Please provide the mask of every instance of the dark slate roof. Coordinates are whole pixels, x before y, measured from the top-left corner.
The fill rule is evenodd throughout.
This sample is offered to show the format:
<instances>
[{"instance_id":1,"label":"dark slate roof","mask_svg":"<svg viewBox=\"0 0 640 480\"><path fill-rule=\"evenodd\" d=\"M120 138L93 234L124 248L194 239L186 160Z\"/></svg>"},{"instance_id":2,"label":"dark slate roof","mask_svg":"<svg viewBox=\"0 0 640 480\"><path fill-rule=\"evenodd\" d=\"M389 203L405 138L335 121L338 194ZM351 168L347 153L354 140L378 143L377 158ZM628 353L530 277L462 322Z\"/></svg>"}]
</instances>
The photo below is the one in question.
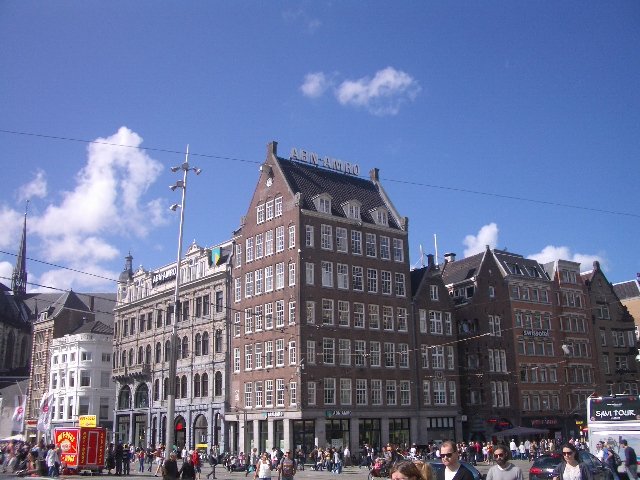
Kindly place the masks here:
<instances>
[{"instance_id":1,"label":"dark slate roof","mask_svg":"<svg viewBox=\"0 0 640 480\"><path fill-rule=\"evenodd\" d=\"M443 278L445 285L456 284L472 278L478 271L485 253L485 251L460 260L456 260L452 262L447 262L443 269Z\"/></svg>"},{"instance_id":2,"label":"dark slate roof","mask_svg":"<svg viewBox=\"0 0 640 480\"><path fill-rule=\"evenodd\" d=\"M4 323L13 327L29 330L30 329L29 318L29 310L21 299L14 296L11 289L0 282L0 322Z\"/></svg>"},{"instance_id":3,"label":"dark slate roof","mask_svg":"<svg viewBox=\"0 0 640 480\"><path fill-rule=\"evenodd\" d=\"M633 298L640 297L640 286L637 280L628 281L619 283L613 285L613 289L620 300L623 300Z\"/></svg>"},{"instance_id":4,"label":"dark slate roof","mask_svg":"<svg viewBox=\"0 0 640 480\"><path fill-rule=\"evenodd\" d=\"M85 321L80 327L70 334L91 333L112 335L114 330L109 326L99 321Z\"/></svg>"},{"instance_id":5,"label":"dark slate roof","mask_svg":"<svg viewBox=\"0 0 640 480\"><path fill-rule=\"evenodd\" d=\"M419 288L423 278L429 267L424 267L419 269L415 269L410 272L411 286L411 296L412 298L416 296L418 288Z\"/></svg>"},{"instance_id":6,"label":"dark slate roof","mask_svg":"<svg viewBox=\"0 0 640 480\"><path fill-rule=\"evenodd\" d=\"M95 314L95 320L100 321L107 325L113 325L113 311L116 299L116 293L92 293L88 294L72 292L74 296L82 305L81 311L89 311L91 303L91 298L93 298L93 311ZM25 300L32 316L38 314L51 308L61 307L64 303L63 297L67 298L67 294L53 293L30 293ZM76 308L72 306L68 308Z\"/></svg>"},{"instance_id":7,"label":"dark slate roof","mask_svg":"<svg viewBox=\"0 0 640 480\"><path fill-rule=\"evenodd\" d=\"M549 280L550 278L546 270L535 260L526 258L521 255L495 249L493 251L495 257L505 271L512 275L520 275L526 278L537 278L545 280ZM513 271L514 267L517 271Z\"/></svg>"},{"instance_id":8,"label":"dark slate roof","mask_svg":"<svg viewBox=\"0 0 640 480\"><path fill-rule=\"evenodd\" d=\"M315 211L316 207L312 199L323 193L329 194L332 198L332 215L339 217L346 216L341 206L345 201L358 200L361 204L361 218L363 222L375 223L369 211L378 207L385 207L389 210L390 205L387 205L374 182L353 175L337 172L311 165L278 157L278 161L293 192L301 194L300 206L305 209ZM401 229L391 212L389 212L388 220L390 228Z\"/></svg>"}]
</instances>

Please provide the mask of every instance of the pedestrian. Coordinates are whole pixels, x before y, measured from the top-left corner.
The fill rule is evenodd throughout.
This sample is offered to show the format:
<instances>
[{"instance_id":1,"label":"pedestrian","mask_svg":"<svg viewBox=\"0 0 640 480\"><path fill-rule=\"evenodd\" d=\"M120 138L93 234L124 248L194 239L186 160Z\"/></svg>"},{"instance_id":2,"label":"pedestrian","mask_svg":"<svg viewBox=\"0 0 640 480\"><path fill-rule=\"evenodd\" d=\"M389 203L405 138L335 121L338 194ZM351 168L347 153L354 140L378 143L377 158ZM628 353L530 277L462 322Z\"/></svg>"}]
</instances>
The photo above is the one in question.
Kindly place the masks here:
<instances>
[{"instance_id":1,"label":"pedestrian","mask_svg":"<svg viewBox=\"0 0 640 480\"><path fill-rule=\"evenodd\" d=\"M254 479L259 480L271 480L271 465L270 461L266 452L263 452L258 460L255 465Z\"/></svg>"},{"instance_id":2,"label":"pedestrian","mask_svg":"<svg viewBox=\"0 0 640 480\"><path fill-rule=\"evenodd\" d=\"M190 451L191 460L195 470L197 480L201 480L201 461L199 453L197 449L196 450Z\"/></svg>"},{"instance_id":3,"label":"pedestrian","mask_svg":"<svg viewBox=\"0 0 640 480\"><path fill-rule=\"evenodd\" d=\"M128 476L130 475L130 466L131 456L129 446L130 445L126 444L123 447L122 462L123 468L123 472L122 470L123 475Z\"/></svg>"},{"instance_id":4,"label":"pedestrian","mask_svg":"<svg viewBox=\"0 0 640 480\"><path fill-rule=\"evenodd\" d=\"M390 475L391 480L430 480L416 463L408 460L398 462L393 465L390 471L391 477ZM423 461L421 465L426 465Z\"/></svg>"},{"instance_id":5,"label":"pedestrian","mask_svg":"<svg viewBox=\"0 0 640 480\"><path fill-rule=\"evenodd\" d=\"M630 480L638 480L637 467L637 455L634 449L628 445L627 439L621 439L620 444L623 448L624 458L623 462L628 476Z\"/></svg>"},{"instance_id":6,"label":"pedestrian","mask_svg":"<svg viewBox=\"0 0 640 480\"><path fill-rule=\"evenodd\" d=\"M115 451L114 455L115 459L115 475L119 476L122 475L123 464L123 460L124 452L123 445L121 442L117 442L115 447Z\"/></svg>"},{"instance_id":7,"label":"pedestrian","mask_svg":"<svg viewBox=\"0 0 640 480\"><path fill-rule=\"evenodd\" d=\"M284 456L278 465L278 480L293 480L296 473L296 467L295 462L292 458L291 451L287 450Z\"/></svg>"},{"instance_id":8,"label":"pedestrian","mask_svg":"<svg viewBox=\"0 0 640 480\"><path fill-rule=\"evenodd\" d=\"M166 460L162 466L162 474L163 480L177 480L179 476L179 473L177 465L177 456L175 452L171 452L168 460Z\"/></svg>"},{"instance_id":9,"label":"pedestrian","mask_svg":"<svg viewBox=\"0 0 640 480\"><path fill-rule=\"evenodd\" d=\"M143 448L139 448L137 452L137 456L139 464L139 472L144 474L145 452Z\"/></svg>"},{"instance_id":10,"label":"pedestrian","mask_svg":"<svg viewBox=\"0 0 640 480\"><path fill-rule=\"evenodd\" d=\"M187 456L187 460L183 463L179 471L179 475L182 480L195 480L196 470L191 456Z\"/></svg>"},{"instance_id":11,"label":"pedestrian","mask_svg":"<svg viewBox=\"0 0 640 480\"><path fill-rule=\"evenodd\" d=\"M517 457L518 449L515 439L512 438L510 443L509 446L512 458L516 458Z\"/></svg>"},{"instance_id":12,"label":"pedestrian","mask_svg":"<svg viewBox=\"0 0 640 480\"><path fill-rule=\"evenodd\" d=\"M48 476L52 478L58 477L58 466L60 462L60 459L54 444L50 444L48 450L46 457L46 463L48 470Z\"/></svg>"},{"instance_id":13,"label":"pedestrian","mask_svg":"<svg viewBox=\"0 0 640 480\"><path fill-rule=\"evenodd\" d=\"M115 468L115 461L114 444L110 443L108 447L106 458L106 467L108 471L108 474L111 475L111 470Z\"/></svg>"},{"instance_id":14,"label":"pedestrian","mask_svg":"<svg viewBox=\"0 0 640 480\"><path fill-rule=\"evenodd\" d=\"M163 466L163 449L161 445L160 446L159 444L154 452L154 456L157 467L154 476L156 476L157 477ZM177 468L176 466L176 470L177 472Z\"/></svg>"},{"instance_id":15,"label":"pedestrian","mask_svg":"<svg viewBox=\"0 0 640 480\"><path fill-rule=\"evenodd\" d=\"M577 449L572 443L565 443L561 449L563 460L554 470L553 475L553 480L593 480L592 474L586 464L580 462Z\"/></svg>"},{"instance_id":16,"label":"pedestrian","mask_svg":"<svg viewBox=\"0 0 640 480\"><path fill-rule=\"evenodd\" d=\"M510 457L509 451L505 445L498 444L494 450L494 457L496 464L491 467L487 473L486 480L523 480L523 474L520 468L509 461Z\"/></svg>"},{"instance_id":17,"label":"pedestrian","mask_svg":"<svg viewBox=\"0 0 640 480\"><path fill-rule=\"evenodd\" d=\"M445 478L452 480L474 480L471 471L461 465L459 461L459 454L455 443L451 441L444 441L440 448L440 457L447 470L445 473Z\"/></svg>"},{"instance_id":18,"label":"pedestrian","mask_svg":"<svg viewBox=\"0 0 640 480\"><path fill-rule=\"evenodd\" d=\"M207 478L211 478L211 476L214 480L216 479L216 475L215 471L218 461L217 455L216 454L214 448L211 448L208 455L208 462L212 468L211 473L207 474Z\"/></svg>"}]
</instances>

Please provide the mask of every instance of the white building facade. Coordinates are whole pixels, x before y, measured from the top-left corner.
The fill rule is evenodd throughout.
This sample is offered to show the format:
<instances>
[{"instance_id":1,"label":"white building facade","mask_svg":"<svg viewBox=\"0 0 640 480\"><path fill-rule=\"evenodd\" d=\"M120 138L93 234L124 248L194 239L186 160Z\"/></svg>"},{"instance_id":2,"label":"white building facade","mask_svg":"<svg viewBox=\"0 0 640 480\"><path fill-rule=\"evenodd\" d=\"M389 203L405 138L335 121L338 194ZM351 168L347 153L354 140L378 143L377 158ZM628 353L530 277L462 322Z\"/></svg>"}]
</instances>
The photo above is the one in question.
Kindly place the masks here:
<instances>
[{"instance_id":1,"label":"white building facade","mask_svg":"<svg viewBox=\"0 0 640 480\"><path fill-rule=\"evenodd\" d=\"M115 383L112 379L112 328L98 321L90 321L85 323L73 333L53 339L50 354L51 360L49 382L49 391L53 392L54 398L52 409L52 428L78 425L78 417L82 415L96 415L97 425L105 427L110 430L113 424L114 393Z\"/></svg>"}]
</instances>

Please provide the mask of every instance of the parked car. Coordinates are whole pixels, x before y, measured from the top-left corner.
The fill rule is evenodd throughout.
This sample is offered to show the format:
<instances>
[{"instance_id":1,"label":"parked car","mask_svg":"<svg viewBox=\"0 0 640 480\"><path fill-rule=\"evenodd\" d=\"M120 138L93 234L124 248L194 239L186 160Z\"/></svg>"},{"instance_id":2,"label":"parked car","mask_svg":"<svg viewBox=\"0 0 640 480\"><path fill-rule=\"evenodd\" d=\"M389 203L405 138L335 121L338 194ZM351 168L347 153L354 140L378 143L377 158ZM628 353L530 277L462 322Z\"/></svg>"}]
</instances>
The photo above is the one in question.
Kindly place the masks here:
<instances>
[{"instance_id":1,"label":"parked car","mask_svg":"<svg viewBox=\"0 0 640 480\"><path fill-rule=\"evenodd\" d=\"M551 480L553 477L553 472L562 460L562 456L556 452L552 454L543 455L535 459L529 471L529 480ZM613 474L607 466L593 455L585 451L579 451L579 459L581 463L585 463L592 474L594 480L613 480Z\"/></svg>"},{"instance_id":2,"label":"parked car","mask_svg":"<svg viewBox=\"0 0 640 480\"><path fill-rule=\"evenodd\" d=\"M439 458L434 460L430 460L427 462L433 470L435 479L438 480L444 480L444 472L445 466ZM485 480L485 475L480 472L476 467L469 463L464 461L460 461L460 464L471 472L474 480Z\"/></svg>"}]
</instances>

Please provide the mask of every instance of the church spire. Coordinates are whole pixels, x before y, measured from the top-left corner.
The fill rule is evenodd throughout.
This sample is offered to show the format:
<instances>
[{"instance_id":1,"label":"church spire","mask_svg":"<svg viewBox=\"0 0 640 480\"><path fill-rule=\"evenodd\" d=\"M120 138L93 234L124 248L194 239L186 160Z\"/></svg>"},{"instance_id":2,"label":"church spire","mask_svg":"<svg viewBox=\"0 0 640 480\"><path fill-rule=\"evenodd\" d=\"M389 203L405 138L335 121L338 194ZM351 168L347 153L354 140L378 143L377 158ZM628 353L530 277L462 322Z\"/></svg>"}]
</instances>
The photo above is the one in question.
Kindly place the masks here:
<instances>
[{"instance_id":1,"label":"church spire","mask_svg":"<svg viewBox=\"0 0 640 480\"><path fill-rule=\"evenodd\" d=\"M25 210L22 236L20 244L15 267L12 276L12 281L11 286L14 296L25 296L26 294L27 277L26 264L26 226L28 202L27 200L27 206Z\"/></svg>"}]
</instances>

